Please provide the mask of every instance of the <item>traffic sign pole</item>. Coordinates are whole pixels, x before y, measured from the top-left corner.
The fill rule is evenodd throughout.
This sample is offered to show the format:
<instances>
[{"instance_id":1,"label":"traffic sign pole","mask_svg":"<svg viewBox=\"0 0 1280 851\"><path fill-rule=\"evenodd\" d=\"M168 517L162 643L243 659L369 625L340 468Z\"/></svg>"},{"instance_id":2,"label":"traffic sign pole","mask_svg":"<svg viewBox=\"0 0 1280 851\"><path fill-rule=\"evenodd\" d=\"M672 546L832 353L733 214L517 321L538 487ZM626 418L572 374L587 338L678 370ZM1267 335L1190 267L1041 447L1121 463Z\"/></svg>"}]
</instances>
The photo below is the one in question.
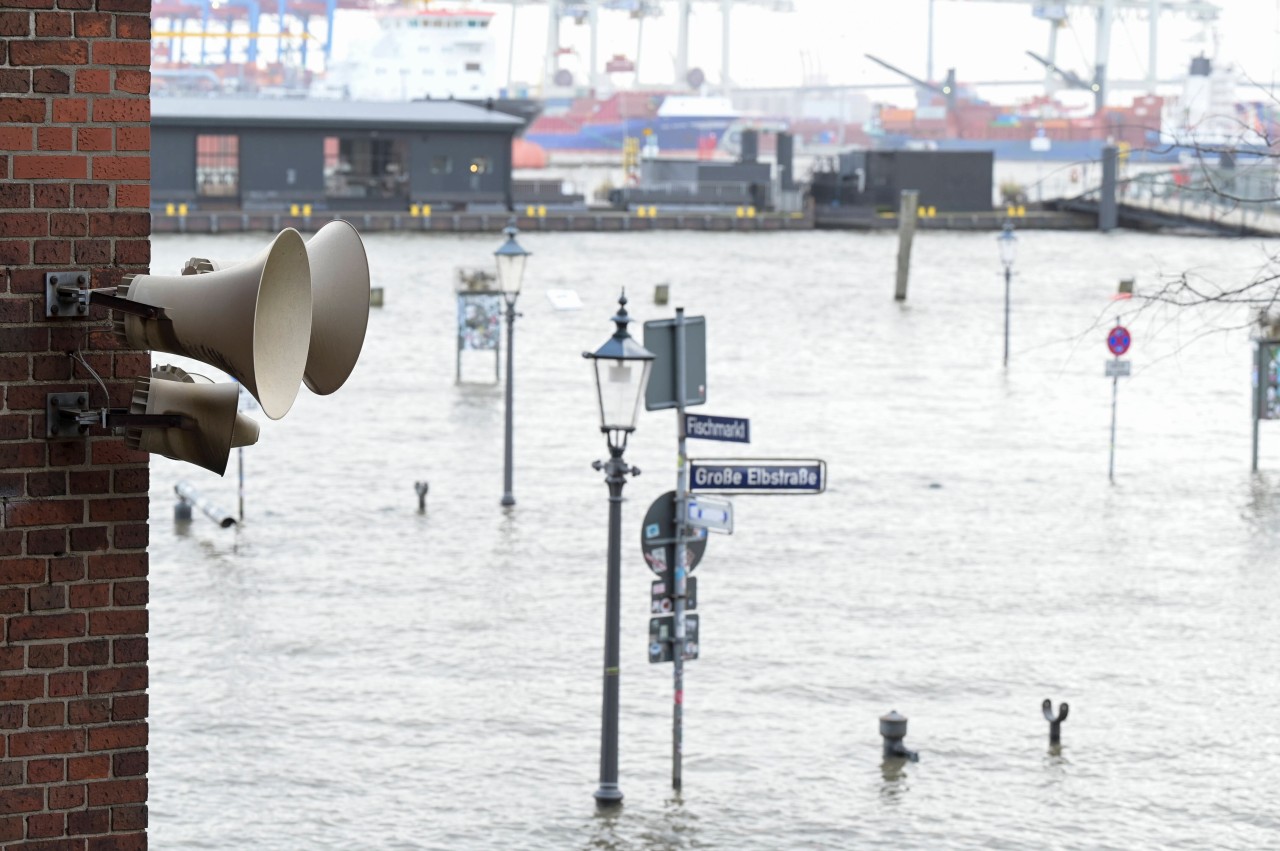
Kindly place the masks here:
<instances>
[{"instance_id":1,"label":"traffic sign pole","mask_svg":"<svg viewBox=\"0 0 1280 851\"><path fill-rule=\"evenodd\" d=\"M1127 329L1120 324L1120 317L1117 317L1117 324L1109 333L1107 341L1109 350L1113 353L1115 366L1111 371L1113 382L1113 390L1111 418L1109 464L1108 474L1110 483L1114 483L1114 462L1116 438L1116 422L1118 387L1118 379L1121 375L1120 362L1120 356L1126 352L1131 344L1131 336Z\"/></svg>"},{"instance_id":2,"label":"traffic sign pole","mask_svg":"<svg viewBox=\"0 0 1280 851\"><path fill-rule=\"evenodd\" d=\"M673 579L674 612L673 659L673 693L672 788L678 792L682 789L683 708L684 697L683 672L686 619L685 610L687 586L686 563L687 506L688 496L687 426L685 414L686 386L686 342L684 308L676 307L674 344L676 381L678 445L674 562L669 568Z\"/></svg>"}]
</instances>

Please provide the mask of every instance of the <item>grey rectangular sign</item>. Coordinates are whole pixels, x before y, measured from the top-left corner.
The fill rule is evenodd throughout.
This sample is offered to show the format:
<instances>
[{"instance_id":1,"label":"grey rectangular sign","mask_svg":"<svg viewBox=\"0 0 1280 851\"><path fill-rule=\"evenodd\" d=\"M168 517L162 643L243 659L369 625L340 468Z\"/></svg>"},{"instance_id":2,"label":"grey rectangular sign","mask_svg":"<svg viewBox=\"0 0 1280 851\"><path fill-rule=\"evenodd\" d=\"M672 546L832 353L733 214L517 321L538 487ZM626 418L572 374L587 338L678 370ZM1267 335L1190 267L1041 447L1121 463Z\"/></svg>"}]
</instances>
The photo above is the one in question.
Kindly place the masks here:
<instances>
[{"instance_id":1,"label":"grey rectangular sign","mask_svg":"<svg viewBox=\"0 0 1280 851\"><path fill-rule=\"evenodd\" d=\"M655 354L645 397L646 409L651 411L678 407L676 388L676 353L675 348L676 324L674 319L648 321L644 323L644 347ZM706 367L706 328L705 317L684 317L685 347L685 406L705 404L707 376Z\"/></svg>"},{"instance_id":2,"label":"grey rectangular sign","mask_svg":"<svg viewBox=\"0 0 1280 851\"><path fill-rule=\"evenodd\" d=\"M1118 359L1114 359L1105 362L1106 364L1105 377L1126 377L1131 375L1131 361Z\"/></svg>"},{"instance_id":3,"label":"grey rectangular sign","mask_svg":"<svg viewBox=\"0 0 1280 851\"><path fill-rule=\"evenodd\" d=\"M826 489L826 464L820 460L802 460L700 459L690 461L689 486L691 492L708 492L732 494L819 494Z\"/></svg>"},{"instance_id":4,"label":"grey rectangular sign","mask_svg":"<svg viewBox=\"0 0 1280 851\"><path fill-rule=\"evenodd\" d=\"M748 419L694 414L685 414L686 434L689 438L745 443L750 443L750 425Z\"/></svg>"}]
</instances>

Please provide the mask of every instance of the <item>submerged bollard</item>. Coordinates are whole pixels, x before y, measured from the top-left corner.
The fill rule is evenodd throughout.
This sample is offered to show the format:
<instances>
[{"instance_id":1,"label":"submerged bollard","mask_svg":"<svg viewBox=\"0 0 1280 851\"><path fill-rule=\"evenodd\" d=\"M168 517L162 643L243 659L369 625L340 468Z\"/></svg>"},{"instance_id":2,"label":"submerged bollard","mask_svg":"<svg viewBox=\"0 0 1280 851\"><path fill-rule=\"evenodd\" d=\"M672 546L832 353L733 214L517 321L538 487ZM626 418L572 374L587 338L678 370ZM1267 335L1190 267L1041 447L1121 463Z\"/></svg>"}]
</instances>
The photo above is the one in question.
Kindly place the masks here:
<instances>
[{"instance_id":1,"label":"submerged bollard","mask_svg":"<svg viewBox=\"0 0 1280 851\"><path fill-rule=\"evenodd\" d=\"M1058 715L1055 717L1052 711L1052 703L1051 699L1045 699L1042 704L1042 711L1045 718L1049 723L1049 742L1052 747L1060 744L1060 725L1067 718L1069 710L1068 704L1064 702L1060 706Z\"/></svg>"},{"instance_id":2,"label":"submerged bollard","mask_svg":"<svg viewBox=\"0 0 1280 851\"><path fill-rule=\"evenodd\" d=\"M664 283L655 285L654 298L655 305L664 305L668 304L669 298L669 284Z\"/></svg>"},{"instance_id":3,"label":"submerged bollard","mask_svg":"<svg viewBox=\"0 0 1280 851\"><path fill-rule=\"evenodd\" d=\"M193 519L191 503L180 497L174 508L174 519L175 523L189 523Z\"/></svg>"},{"instance_id":4,"label":"submerged bollard","mask_svg":"<svg viewBox=\"0 0 1280 851\"><path fill-rule=\"evenodd\" d=\"M415 490L418 496L418 505L420 513L425 513L426 509L426 497L429 490L429 484L424 481L414 482Z\"/></svg>"},{"instance_id":5,"label":"submerged bollard","mask_svg":"<svg viewBox=\"0 0 1280 851\"><path fill-rule=\"evenodd\" d=\"M879 729L883 739L883 755L885 759L898 758L904 758L913 761L918 761L918 753L907 749L903 743L907 730L908 719L896 712L892 710L887 714L879 718Z\"/></svg>"}]
</instances>

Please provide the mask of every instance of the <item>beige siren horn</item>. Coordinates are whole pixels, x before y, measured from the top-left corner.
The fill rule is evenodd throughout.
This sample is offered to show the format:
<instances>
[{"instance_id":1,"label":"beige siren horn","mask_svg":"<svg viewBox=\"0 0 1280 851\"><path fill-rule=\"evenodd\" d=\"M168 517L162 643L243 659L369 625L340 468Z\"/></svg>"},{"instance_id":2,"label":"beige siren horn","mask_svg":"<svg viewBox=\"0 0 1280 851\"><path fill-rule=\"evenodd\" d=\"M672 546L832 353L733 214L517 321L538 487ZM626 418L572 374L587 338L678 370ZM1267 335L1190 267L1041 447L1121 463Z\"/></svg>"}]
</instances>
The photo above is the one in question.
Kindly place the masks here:
<instances>
[{"instance_id":1,"label":"beige siren horn","mask_svg":"<svg viewBox=\"0 0 1280 851\"><path fill-rule=\"evenodd\" d=\"M175 427L171 428L125 427L125 440L129 447L198 465L219 475L224 475L231 448L255 444L260 433L257 423L238 412L239 387L231 383L214 383L203 377L199 380L176 366L165 365L153 368L150 378L139 379L135 384L129 413L136 415L177 415L194 422L190 428Z\"/></svg>"},{"instance_id":2,"label":"beige siren horn","mask_svg":"<svg viewBox=\"0 0 1280 851\"><path fill-rule=\"evenodd\" d=\"M278 234L269 246L251 260L192 279L178 276L126 275L117 291L118 297L163 309L160 318L148 318L117 310L116 332L132 348L161 351L198 359L226 371L250 391L270 419L280 419L289 411L301 386L311 339L312 287L306 245L297 231L289 227Z\"/></svg>"},{"instance_id":3,"label":"beige siren horn","mask_svg":"<svg viewBox=\"0 0 1280 851\"><path fill-rule=\"evenodd\" d=\"M346 221L335 220L321 228L306 244L311 274L313 309L310 344L304 376L305 384L317 395L330 395L344 384L358 360L366 334L370 305L370 272L366 253L358 231ZM193 257L182 269L183 275L216 273L229 267L227 262Z\"/></svg>"}]
</instances>

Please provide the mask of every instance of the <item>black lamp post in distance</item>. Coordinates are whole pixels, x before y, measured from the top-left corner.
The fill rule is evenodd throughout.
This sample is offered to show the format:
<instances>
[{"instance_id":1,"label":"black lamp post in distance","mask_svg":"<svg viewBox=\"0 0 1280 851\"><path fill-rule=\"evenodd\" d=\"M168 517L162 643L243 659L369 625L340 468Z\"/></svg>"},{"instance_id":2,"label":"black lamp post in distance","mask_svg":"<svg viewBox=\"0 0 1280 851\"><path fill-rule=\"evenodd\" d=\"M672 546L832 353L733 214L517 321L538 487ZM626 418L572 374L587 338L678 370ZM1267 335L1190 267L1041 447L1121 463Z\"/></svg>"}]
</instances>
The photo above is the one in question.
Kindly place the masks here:
<instances>
[{"instance_id":1,"label":"black lamp post in distance","mask_svg":"<svg viewBox=\"0 0 1280 851\"><path fill-rule=\"evenodd\" d=\"M622 492L627 475L639 475L639 469L629 466L623 459L628 436L634 431L641 401L644 397L654 355L628 334L625 292L619 299L618 313L611 320L617 324L614 335L593 353L583 352L593 365L601 420L600 429L605 434L610 456L608 462L596 461L592 467L605 472L609 493L609 523L600 774L599 786L594 795L599 806L619 805L624 797L618 784L619 671L621 558L621 514Z\"/></svg>"},{"instance_id":2,"label":"black lamp post in distance","mask_svg":"<svg viewBox=\"0 0 1280 851\"><path fill-rule=\"evenodd\" d=\"M1016 254L1017 240L1012 224L1006 221L1000 234L997 238L1000 258L1004 268L1005 289L1004 310L1004 349L1003 364L1007 367L1009 355L1010 313L1010 296L1012 268Z\"/></svg>"},{"instance_id":3,"label":"black lamp post in distance","mask_svg":"<svg viewBox=\"0 0 1280 851\"><path fill-rule=\"evenodd\" d=\"M513 506L516 501L513 494L513 332L517 314L515 307L522 283L527 259L531 253L522 248L516 241L518 230L513 217L504 230L507 239L502 246L494 252L499 286L506 304L507 348L505 430L504 459L504 491L501 501L502 506Z\"/></svg>"}]
</instances>

